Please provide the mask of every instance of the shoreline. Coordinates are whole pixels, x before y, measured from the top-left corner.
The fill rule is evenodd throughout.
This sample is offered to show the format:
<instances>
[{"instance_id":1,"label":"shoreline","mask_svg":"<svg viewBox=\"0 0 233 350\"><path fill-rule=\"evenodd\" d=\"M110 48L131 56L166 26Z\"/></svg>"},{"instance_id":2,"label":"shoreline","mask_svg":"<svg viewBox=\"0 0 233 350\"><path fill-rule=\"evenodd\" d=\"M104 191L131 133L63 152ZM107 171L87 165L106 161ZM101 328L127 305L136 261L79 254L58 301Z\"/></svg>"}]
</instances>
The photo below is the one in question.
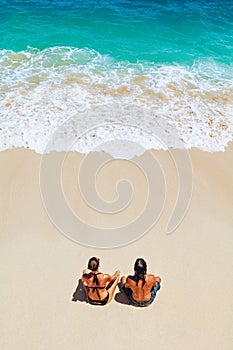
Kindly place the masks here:
<instances>
[{"instance_id":1,"label":"shoreline","mask_svg":"<svg viewBox=\"0 0 233 350\"><path fill-rule=\"evenodd\" d=\"M139 154L140 155L135 154L132 158L128 159L129 158L121 158L127 160L131 161L135 158L137 157L141 157L147 152L167 152L174 151L195 152L200 152L210 154L222 154L228 151L230 150L228 149L233 149L233 140L230 140L224 148L216 151L210 151L199 148L195 146L189 148L181 147L167 147L167 149L159 148L160 149L152 148L144 149L143 153ZM19 147L13 146L10 148L2 149L0 150L0 154L11 151L27 151L32 152L39 156L42 156L51 153L63 153L78 154L81 156L86 156L93 153L98 155L99 154L103 153L114 159L122 159L119 157L114 157L111 153L104 150L92 150L88 152L82 152L75 150L53 150L53 149L47 152L39 152L29 147ZM120 140L118 141L122 141L124 140Z\"/></svg>"}]
</instances>

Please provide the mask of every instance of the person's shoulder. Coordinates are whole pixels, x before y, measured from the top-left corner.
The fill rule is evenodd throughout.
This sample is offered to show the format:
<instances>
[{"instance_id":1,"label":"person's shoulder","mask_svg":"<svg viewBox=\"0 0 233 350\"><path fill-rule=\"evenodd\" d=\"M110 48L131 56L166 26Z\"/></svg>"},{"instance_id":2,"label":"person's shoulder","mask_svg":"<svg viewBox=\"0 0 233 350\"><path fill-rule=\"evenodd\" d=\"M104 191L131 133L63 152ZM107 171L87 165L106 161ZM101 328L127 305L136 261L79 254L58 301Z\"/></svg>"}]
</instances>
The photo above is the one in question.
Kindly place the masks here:
<instances>
[{"instance_id":1,"label":"person's shoulder","mask_svg":"<svg viewBox=\"0 0 233 350\"><path fill-rule=\"evenodd\" d=\"M86 278L90 278L91 274L90 276L90 272L86 271L83 271L83 273L82 277Z\"/></svg>"},{"instance_id":2,"label":"person's shoulder","mask_svg":"<svg viewBox=\"0 0 233 350\"><path fill-rule=\"evenodd\" d=\"M126 280L128 281L126 282L130 282L135 280L134 277L135 276L129 275L128 275Z\"/></svg>"},{"instance_id":3,"label":"person's shoulder","mask_svg":"<svg viewBox=\"0 0 233 350\"><path fill-rule=\"evenodd\" d=\"M107 280L111 279L111 275L106 273L102 273L98 276L101 276L101 278Z\"/></svg>"},{"instance_id":4,"label":"person's shoulder","mask_svg":"<svg viewBox=\"0 0 233 350\"><path fill-rule=\"evenodd\" d=\"M132 275L128 275L127 278L128 279L134 280L134 276Z\"/></svg>"}]
</instances>

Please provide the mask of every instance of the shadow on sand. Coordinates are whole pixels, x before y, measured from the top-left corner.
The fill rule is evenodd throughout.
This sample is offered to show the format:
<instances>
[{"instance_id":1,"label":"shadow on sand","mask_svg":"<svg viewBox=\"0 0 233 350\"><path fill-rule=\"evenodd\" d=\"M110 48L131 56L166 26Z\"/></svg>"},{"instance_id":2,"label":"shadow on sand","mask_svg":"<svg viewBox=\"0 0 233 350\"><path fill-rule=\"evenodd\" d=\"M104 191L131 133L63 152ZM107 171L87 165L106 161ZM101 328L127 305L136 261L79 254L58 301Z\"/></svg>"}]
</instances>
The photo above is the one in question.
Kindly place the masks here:
<instances>
[{"instance_id":1,"label":"shadow on sand","mask_svg":"<svg viewBox=\"0 0 233 350\"><path fill-rule=\"evenodd\" d=\"M74 293L73 292L72 301L76 302L78 301L83 302L87 302L86 297L86 293L81 279L79 279L77 287Z\"/></svg>"},{"instance_id":2,"label":"shadow on sand","mask_svg":"<svg viewBox=\"0 0 233 350\"><path fill-rule=\"evenodd\" d=\"M126 295L122 289L121 288L121 284L119 283L118 285L119 291L120 292L116 293L114 298L116 302L121 303L119 304L131 305Z\"/></svg>"}]
</instances>

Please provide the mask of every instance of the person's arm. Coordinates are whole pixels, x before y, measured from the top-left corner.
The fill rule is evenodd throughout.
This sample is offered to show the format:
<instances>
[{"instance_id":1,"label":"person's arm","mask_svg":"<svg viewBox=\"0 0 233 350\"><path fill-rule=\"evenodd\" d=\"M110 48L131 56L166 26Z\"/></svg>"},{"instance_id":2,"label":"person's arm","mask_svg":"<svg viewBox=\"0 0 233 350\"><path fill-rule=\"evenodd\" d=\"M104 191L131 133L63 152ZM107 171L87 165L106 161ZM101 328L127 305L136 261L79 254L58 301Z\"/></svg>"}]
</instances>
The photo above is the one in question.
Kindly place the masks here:
<instances>
[{"instance_id":1,"label":"person's arm","mask_svg":"<svg viewBox=\"0 0 233 350\"><path fill-rule=\"evenodd\" d=\"M83 285L85 288L86 290L87 285L88 285L86 280L84 276L83 275L81 279L83 284Z\"/></svg>"},{"instance_id":2,"label":"person's arm","mask_svg":"<svg viewBox=\"0 0 233 350\"><path fill-rule=\"evenodd\" d=\"M85 288L88 284L86 280L86 276L89 274L89 270L88 269L84 269L83 272L81 279L82 279L82 282L84 286Z\"/></svg>"},{"instance_id":3,"label":"person's arm","mask_svg":"<svg viewBox=\"0 0 233 350\"><path fill-rule=\"evenodd\" d=\"M115 281L117 277L121 276L120 275L120 271L118 270L111 276L110 277L109 282Z\"/></svg>"},{"instance_id":4,"label":"person's arm","mask_svg":"<svg viewBox=\"0 0 233 350\"><path fill-rule=\"evenodd\" d=\"M126 280L125 288L129 288L130 287L131 289L131 280L128 276Z\"/></svg>"}]
</instances>

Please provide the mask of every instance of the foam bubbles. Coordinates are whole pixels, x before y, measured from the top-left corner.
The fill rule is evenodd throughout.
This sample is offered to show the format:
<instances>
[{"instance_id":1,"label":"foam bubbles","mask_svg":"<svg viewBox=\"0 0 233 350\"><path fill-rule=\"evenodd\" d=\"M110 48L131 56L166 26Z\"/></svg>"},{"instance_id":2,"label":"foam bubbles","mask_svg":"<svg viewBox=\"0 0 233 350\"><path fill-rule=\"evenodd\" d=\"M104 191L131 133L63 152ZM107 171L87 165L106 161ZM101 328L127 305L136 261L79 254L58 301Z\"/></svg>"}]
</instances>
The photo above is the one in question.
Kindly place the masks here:
<instances>
[{"instance_id":1,"label":"foam bubbles","mask_svg":"<svg viewBox=\"0 0 233 350\"><path fill-rule=\"evenodd\" d=\"M165 149L169 147L180 147L172 136L174 131L186 148L196 147L209 152L224 150L227 144L233 137L233 67L211 61L197 61L192 67L177 65L157 65L147 62L139 62L135 64L127 62L115 62L110 56L104 56L93 50L64 47L53 47L41 51L33 48L18 53L6 50L0 51L0 72L1 76L0 89L1 118L0 125L0 150L15 147L27 147L39 153L43 153L54 132L70 118L76 121L74 126L60 132L59 140L54 146L54 150L67 150L63 140L63 132L74 137L88 125L88 129L85 136L72 144L72 150L87 153L102 143L103 139L135 140L145 148ZM158 125L165 128L163 135L156 135ZM136 129L129 126L140 126L142 130L135 134ZM93 131L87 133L91 126L96 129L94 138ZM111 128L105 132L102 125L107 125ZM98 115L94 114L98 106ZM140 153L135 148L135 154ZM152 137L148 136L152 132Z\"/></svg>"}]
</instances>

